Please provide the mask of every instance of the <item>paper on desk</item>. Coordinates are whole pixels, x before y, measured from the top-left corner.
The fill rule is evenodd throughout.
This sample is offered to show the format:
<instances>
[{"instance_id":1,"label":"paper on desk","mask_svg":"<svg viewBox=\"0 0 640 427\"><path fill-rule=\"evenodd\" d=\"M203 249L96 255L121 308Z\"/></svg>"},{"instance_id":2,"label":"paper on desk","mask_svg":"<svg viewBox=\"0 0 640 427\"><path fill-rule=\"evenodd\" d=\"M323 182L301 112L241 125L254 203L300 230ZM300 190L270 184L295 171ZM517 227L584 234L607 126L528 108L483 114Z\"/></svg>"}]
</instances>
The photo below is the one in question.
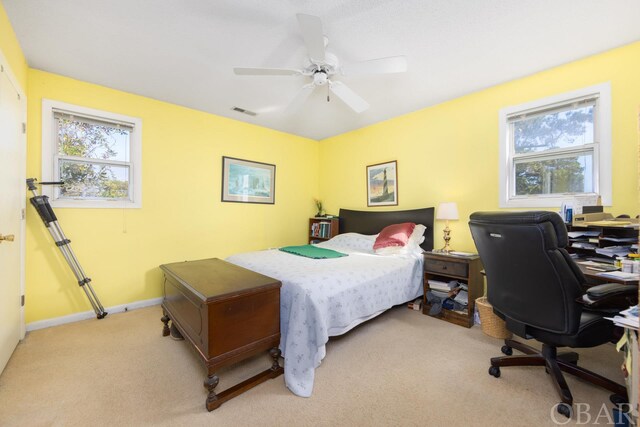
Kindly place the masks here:
<instances>
[{"instance_id":1,"label":"paper on desk","mask_svg":"<svg viewBox=\"0 0 640 427\"><path fill-rule=\"evenodd\" d=\"M636 305L637 306L632 306L627 309L620 312L620 314L626 317L633 317L638 318L639 312L638 306Z\"/></svg>"},{"instance_id":2,"label":"paper on desk","mask_svg":"<svg viewBox=\"0 0 640 427\"><path fill-rule=\"evenodd\" d=\"M573 242L571 245L571 247L587 249L596 249L597 247L597 245L592 243L584 242Z\"/></svg>"},{"instance_id":3,"label":"paper on desk","mask_svg":"<svg viewBox=\"0 0 640 427\"><path fill-rule=\"evenodd\" d=\"M596 231L586 230L584 231L572 231L567 233L567 234L569 238L590 237L595 237L599 236L600 232L601 231Z\"/></svg>"},{"instance_id":4,"label":"paper on desk","mask_svg":"<svg viewBox=\"0 0 640 427\"><path fill-rule=\"evenodd\" d=\"M611 257L615 256L620 257L628 255L630 252L630 246L620 245L622 246L612 246L601 248L597 248L595 253L605 255Z\"/></svg>"},{"instance_id":5,"label":"paper on desk","mask_svg":"<svg viewBox=\"0 0 640 427\"><path fill-rule=\"evenodd\" d=\"M467 252L455 251L451 251L450 254L460 256L467 257L471 257L476 255L478 254Z\"/></svg>"},{"instance_id":6,"label":"paper on desk","mask_svg":"<svg viewBox=\"0 0 640 427\"><path fill-rule=\"evenodd\" d=\"M612 271L608 272L605 272L599 273L596 275L607 278L614 278L624 280L639 280L640 278L640 274L636 273L632 273L617 271Z\"/></svg>"},{"instance_id":7,"label":"paper on desk","mask_svg":"<svg viewBox=\"0 0 640 427\"><path fill-rule=\"evenodd\" d=\"M639 318L632 319L634 318L630 318L619 316L614 316L613 318L607 317L603 317L606 319L613 321L617 326L621 326L626 328L630 328L636 330L640 329L640 325L638 319Z\"/></svg>"}]
</instances>

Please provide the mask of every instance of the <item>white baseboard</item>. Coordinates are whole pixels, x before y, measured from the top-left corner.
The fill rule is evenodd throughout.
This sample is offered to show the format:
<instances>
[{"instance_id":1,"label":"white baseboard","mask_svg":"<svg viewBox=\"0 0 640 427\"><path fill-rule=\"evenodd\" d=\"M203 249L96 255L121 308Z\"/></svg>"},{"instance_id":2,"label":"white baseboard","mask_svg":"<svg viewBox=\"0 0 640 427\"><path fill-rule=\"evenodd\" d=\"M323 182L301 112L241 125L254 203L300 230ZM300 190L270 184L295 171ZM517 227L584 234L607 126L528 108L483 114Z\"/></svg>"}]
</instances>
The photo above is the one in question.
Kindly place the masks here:
<instances>
[{"instance_id":1,"label":"white baseboard","mask_svg":"<svg viewBox=\"0 0 640 427\"><path fill-rule=\"evenodd\" d=\"M76 313L69 315L28 323L26 326L26 331L32 331L36 330L89 319L97 317L94 311L87 311L86 312ZM104 308L110 314L118 313L160 304L164 298L161 297L146 300L138 301L132 303Z\"/></svg>"}]
</instances>

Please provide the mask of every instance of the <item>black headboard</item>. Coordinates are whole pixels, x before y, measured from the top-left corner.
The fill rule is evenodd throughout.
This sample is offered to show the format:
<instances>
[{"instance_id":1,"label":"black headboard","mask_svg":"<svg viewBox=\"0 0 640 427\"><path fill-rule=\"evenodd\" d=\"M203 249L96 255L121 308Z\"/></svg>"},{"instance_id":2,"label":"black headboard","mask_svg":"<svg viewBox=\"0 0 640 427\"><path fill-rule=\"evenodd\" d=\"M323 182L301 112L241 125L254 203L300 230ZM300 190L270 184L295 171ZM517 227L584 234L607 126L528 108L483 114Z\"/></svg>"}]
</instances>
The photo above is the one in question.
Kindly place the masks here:
<instances>
[{"instance_id":1,"label":"black headboard","mask_svg":"<svg viewBox=\"0 0 640 427\"><path fill-rule=\"evenodd\" d=\"M340 209L339 213L340 223L340 233L353 232L370 235L379 233L386 226L398 223L411 222L418 224L423 224L426 228L424 233L425 239L421 246L425 250L430 252L433 248L433 237L434 207L397 211L360 211L345 209Z\"/></svg>"}]
</instances>

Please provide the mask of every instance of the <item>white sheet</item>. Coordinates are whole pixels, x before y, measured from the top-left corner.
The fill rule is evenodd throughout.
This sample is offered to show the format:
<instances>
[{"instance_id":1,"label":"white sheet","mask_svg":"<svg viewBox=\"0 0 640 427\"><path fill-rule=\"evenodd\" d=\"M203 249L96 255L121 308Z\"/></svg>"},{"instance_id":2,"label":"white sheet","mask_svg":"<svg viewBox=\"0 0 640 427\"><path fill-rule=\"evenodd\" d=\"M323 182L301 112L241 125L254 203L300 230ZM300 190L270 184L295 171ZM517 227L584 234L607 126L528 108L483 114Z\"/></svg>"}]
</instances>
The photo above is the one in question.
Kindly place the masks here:
<instances>
[{"instance_id":1,"label":"white sheet","mask_svg":"<svg viewBox=\"0 0 640 427\"><path fill-rule=\"evenodd\" d=\"M350 254L346 257L331 259L311 259L283 252L276 249L239 254L228 257L227 261L280 280L282 284L281 293L281 335L280 348L285 359L285 383L292 392L299 396L310 397L313 388L314 371L325 355L325 346L330 336L341 334L387 309L415 298L422 293L422 256L415 254L392 256L375 255L372 250L374 236L365 236L354 233L346 233L318 246Z\"/></svg>"}]
</instances>

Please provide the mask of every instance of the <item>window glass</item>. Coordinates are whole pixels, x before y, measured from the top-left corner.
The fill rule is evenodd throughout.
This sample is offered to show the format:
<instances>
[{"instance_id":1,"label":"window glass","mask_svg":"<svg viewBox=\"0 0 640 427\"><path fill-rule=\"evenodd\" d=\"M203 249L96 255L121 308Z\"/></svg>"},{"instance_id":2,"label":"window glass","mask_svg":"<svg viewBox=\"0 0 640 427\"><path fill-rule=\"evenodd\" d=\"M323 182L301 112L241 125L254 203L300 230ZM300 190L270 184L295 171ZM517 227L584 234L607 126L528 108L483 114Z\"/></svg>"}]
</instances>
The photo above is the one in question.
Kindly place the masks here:
<instances>
[{"instance_id":1,"label":"window glass","mask_svg":"<svg viewBox=\"0 0 640 427\"><path fill-rule=\"evenodd\" d=\"M515 164L515 196L566 193L593 193L593 156L591 152L569 157L536 160L524 160Z\"/></svg>"},{"instance_id":2,"label":"window glass","mask_svg":"<svg viewBox=\"0 0 640 427\"><path fill-rule=\"evenodd\" d=\"M558 148L567 148L594 143L594 105L565 109L561 111L549 112L514 121L513 126L514 150L516 154L536 152L541 152Z\"/></svg>"},{"instance_id":3,"label":"window glass","mask_svg":"<svg viewBox=\"0 0 640 427\"><path fill-rule=\"evenodd\" d=\"M129 196L129 167L104 164L98 164L61 159L59 163L59 177L64 183L60 188L59 198L65 198L119 199L127 199Z\"/></svg>"},{"instance_id":4,"label":"window glass","mask_svg":"<svg viewBox=\"0 0 640 427\"><path fill-rule=\"evenodd\" d=\"M130 128L104 123L86 121L71 117L57 117L58 127L58 151L59 155L108 160L129 161L129 144Z\"/></svg>"}]
</instances>

